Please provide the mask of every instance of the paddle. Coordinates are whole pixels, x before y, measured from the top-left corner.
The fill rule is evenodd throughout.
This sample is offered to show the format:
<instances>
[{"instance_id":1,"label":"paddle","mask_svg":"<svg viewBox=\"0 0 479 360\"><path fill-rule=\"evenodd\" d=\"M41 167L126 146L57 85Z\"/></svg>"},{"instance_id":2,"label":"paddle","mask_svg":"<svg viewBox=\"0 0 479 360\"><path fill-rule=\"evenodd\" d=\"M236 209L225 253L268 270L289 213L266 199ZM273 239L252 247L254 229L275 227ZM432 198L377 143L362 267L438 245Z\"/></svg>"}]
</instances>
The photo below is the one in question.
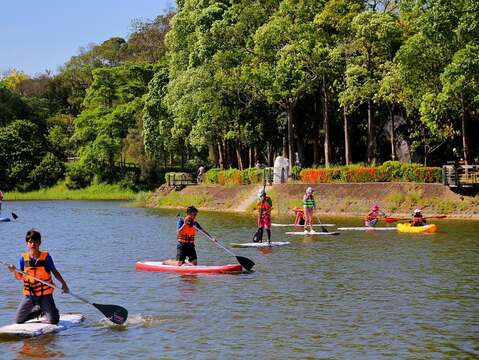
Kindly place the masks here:
<instances>
[{"instance_id":1,"label":"paddle","mask_svg":"<svg viewBox=\"0 0 479 360\"><path fill-rule=\"evenodd\" d=\"M320 224L322 231L328 233L328 229L327 231L326 227L323 226L320 220L319 215L316 215L319 225Z\"/></svg>"},{"instance_id":2,"label":"paddle","mask_svg":"<svg viewBox=\"0 0 479 360\"><path fill-rule=\"evenodd\" d=\"M13 212L11 212L12 217L15 221L18 217L17 214L16 214Z\"/></svg>"},{"instance_id":3,"label":"paddle","mask_svg":"<svg viewBox=\"0 0 479 360\"><path fill-rule=\"evenodd\" d=\"M87 300L82 297L71 292L67 292L72 296L78 299L83 302L91 305L98 309L102 313L111 321L116 324L122 325L127 319L128 313L127 309L117 305L109 305L93 303ZM17 272L30 277L46 285L58 290L62 290L62 289L52 284L42 280L32 275L28 275L24 272L18 269L15 269ZM8 267L10 264L0 261L0 264L6 265Z\"/></svg>"},{"instance_id":4,"label":"paddle","mask_svg":"<svg viewBox=\"0 0 479 360\"><path fill-rule=\"evenodd\" d=\"M238 256L224 246L216 240L211 237L211 236L201 229L195 226L195 229L205 236L206 238L210 240L216 244L228 253L236 257L236 258L240 265L248 271L249 271L254 267L255 263L251 260L247 258L240 256Z\"/></svg>"},{"instance_id":5,"label":"paddle","mask_svg":"<svg viewBox=\"0 0 479 360\"><path fill-rule=\"evenodd\" d=\"M387 223L393 223L399 221L405 220L409 220L412 218L402 218L390 217L386 217L385 219ZM442 219L448 217L445 215L439 215L437 216L432 216L424 217L424 219Z\"/></svg>"}]
</instances>

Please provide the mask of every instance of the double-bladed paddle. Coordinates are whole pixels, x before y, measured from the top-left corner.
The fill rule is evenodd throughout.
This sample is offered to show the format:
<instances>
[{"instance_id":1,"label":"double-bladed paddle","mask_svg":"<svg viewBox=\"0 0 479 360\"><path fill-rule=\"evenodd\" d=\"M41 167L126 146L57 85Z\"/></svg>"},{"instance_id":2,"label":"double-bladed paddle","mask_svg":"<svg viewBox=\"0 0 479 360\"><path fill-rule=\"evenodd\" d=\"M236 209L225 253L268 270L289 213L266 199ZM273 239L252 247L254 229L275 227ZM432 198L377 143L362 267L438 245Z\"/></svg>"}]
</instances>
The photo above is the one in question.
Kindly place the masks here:
<instances>
[{"instance_id":1,"label":"double-bladed paddle","mask_svg":"<svg viewBox=\"0 0 479 360\"><path fill-rule=\"evenodd\" d=\"M127 319L128 313L127 309L117 305L113 305L92 303L82 297L71 292L67 292L72 296L83 302L91 305L98 309L102 313L111 321L116 324L122 325ZM54 285L22 271L16 268L15 271L24 275L32 278L41 283L51 287L58 290L62 290L62 289ZM0 260L0 264L11 266L7 263Z\"/></svg>"},{"instance_id":2,"label":"double-bladed paddle","mask_svg":"<svg viewBox=\"0 0 479 360\"><path fill-rule=\"evenodd\" d=\"M252 270L255 264L253 261L247 258L240 256L238 256L224 246L219 242L211 237L211 236L201 229L195 226L193 227L207 238L216 244L228 253L236 257L237 260L242 267L248 271Z\"/></svg>"},{"instance_id":3,"label":"double-bladed paddle","mask_svg":"<svg viewBox=\"0 0 479 360\"><path fill-rule=\"evenodd\" d=\"M409 220L412 218L402 218L390 217L386 217L385 219L387 223L393 223L399 221L405 220ZM432 216L424 217L424 219L442 219L448 217L445 215L439 215L437 216Z\"/></svg>"}]
</instances>

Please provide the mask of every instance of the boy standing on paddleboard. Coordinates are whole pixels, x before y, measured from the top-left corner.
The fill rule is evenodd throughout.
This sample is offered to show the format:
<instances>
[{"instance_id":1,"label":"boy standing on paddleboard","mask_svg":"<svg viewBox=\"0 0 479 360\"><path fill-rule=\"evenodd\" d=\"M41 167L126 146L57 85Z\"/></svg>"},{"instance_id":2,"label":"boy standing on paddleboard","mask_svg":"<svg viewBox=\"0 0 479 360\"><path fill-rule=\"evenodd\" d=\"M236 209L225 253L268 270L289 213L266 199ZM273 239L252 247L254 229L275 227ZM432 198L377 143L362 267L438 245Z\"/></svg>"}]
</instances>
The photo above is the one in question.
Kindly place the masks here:
<instances>
[{"instance_id":1,"label":"boy standing on paddleboard","mask_svg":"<svg viewBox=\"0 0 479 360\"><path fill-rule=\"evenodd\" d=\"M260 188L258 192L259 203L257 203L258 211L258 221L257 219L258 229L255 237L257 241L254 242L263 242L263 229L266 229L268 238L268 243L271 243L271 220L272 200L265 192L264 188Z\"/></svg>"},{"instance_id":2,"label":"boy standing on paddleboard","mask_svg":"<svg viewBox=\"0 0 479 360\"><path fill-rule=\"evenodd\" d=\"M44 313L49 324L58 324L59 320L59 312L55 305L53 294L54 289L34 279L28 275L34 276L48 283L53 283L51 273L62 285L62 291L67 294L70 290L61 275L55 267L52 257L45 251L40 251L41 235L37 230L31 229L26 234L26 240L28 251L23 253L19 261L19 269L27 275L23 275L17 271L14 265L9 265L8 268L14 275L17 280L23 280L24 285L23 290L24 297L18 307L16 313L16 323L23 323L29 320L37 317ZM39 306L39 310L32 311L35 306Z\"/></svg>"}]
</instances>

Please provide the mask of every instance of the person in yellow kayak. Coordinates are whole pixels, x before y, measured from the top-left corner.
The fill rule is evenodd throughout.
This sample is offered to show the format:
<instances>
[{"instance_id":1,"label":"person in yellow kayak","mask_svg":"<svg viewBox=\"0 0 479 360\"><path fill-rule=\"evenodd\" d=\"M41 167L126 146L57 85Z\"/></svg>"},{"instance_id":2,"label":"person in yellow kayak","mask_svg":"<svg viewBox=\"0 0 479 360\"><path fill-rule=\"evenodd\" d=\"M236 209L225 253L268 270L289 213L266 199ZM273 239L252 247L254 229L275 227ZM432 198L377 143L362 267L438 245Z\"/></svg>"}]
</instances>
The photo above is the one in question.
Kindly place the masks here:
<instances>
[{"instance_id":1,"label":"person in yellow kayak","mask_svg":"<svg viewBox=\"0 0 479 360\"><path fill-rule=\"evenodd\" d=\"M255 242L263 242L263 230L265 229L267 233L268 239L268 243L272 242L271 241L271 212L273 203L271 198L267 195L264 188L261 188L258 192L258 196L259 200L257 204L258 212L258 217L257 221L258 229L253 240Z\"/></svg>"},{"instance_id":2,"label":"person in yellow kayak","mask_svg":"<svg viewBox=\"0 0 479 360\"><path fill-rule=\"evenodd\" d=\"M28 250L27 252L23 253L19 261L19 269L28 275L23 275L17 271L14 265L9 265L8 268L14 275L17 280L23 280L23 293L24 297L18 307L16 313L16 323L22 323L45 314L49 324L58 324L59 320L59 312L55 304L53 297L54 289L28 276L32 275L48 283L53 283L51 273L62 285L62 292L68 293L69 289L65 281L55 266L52 258L47 251L40 251L41 235L37 230L31 229L26 234L25 238Z\"/></svg>"},{"instance_id":3,"label":"person in yellow kayak","mask_svg":"<svg viewBox=\"0 0 479 360\"><path fill-rule=\"evenodd\" d=\"M412 220L410 222L411 226L422 226L426 225L426 219L422 216L421 209L415 209L414 211Z\"/></svg>"},{"instance_id":4,"label":"person in yellow kayak","mask_svg":"<svg viewBox=\"0 0 479 360\"><path fill-rule=\"evenodd\" d=\"M313 195L314 191L313 187L308 187L304 196L303 197L303 204L305 220L304 225L304 231L307 231L307 227L309 227L309 231L311 232L313 231L312 227L312 223L313 213L316 208L316 203Z\"/></svg>"},{"instance_id":5,"label":"person in yellow kayak","mask_svg":"<svg viewBox=\"0 0 479 360\"><path fill-rule=\"evenodd\" d=\"M386 216L384 212L380 210L379 204L378 206L377 204L372 206L370 211L367 215L364 223L366 227L375 227L380 217L384 217Z\"/></svg>"}]
</instances>

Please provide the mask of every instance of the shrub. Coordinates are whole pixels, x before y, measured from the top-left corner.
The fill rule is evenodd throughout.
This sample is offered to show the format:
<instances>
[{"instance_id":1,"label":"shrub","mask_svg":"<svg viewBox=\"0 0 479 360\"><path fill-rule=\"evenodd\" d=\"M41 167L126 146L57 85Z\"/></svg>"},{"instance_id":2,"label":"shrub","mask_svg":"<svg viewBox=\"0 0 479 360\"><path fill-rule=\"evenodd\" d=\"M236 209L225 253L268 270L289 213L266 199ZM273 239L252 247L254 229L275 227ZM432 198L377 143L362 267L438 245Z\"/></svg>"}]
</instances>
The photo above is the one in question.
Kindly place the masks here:
<instances>
[{"instance_id":1,"label":"shrub","mask_svg":"<svg viewBox=\"0 0 479 360\"><path fill-rule=\"evenodd\" d=\"M242 173L240 170L231 168L230 169L221 171L218 175L218 183L222 185L241 185L242 183Z\"/></svg>"},{"instance_id":2,"label":"shrub","mask_svg":"<svg viewBox=\"0 0 479 360\"><path fill-rule=\"evenodd\" d=\"M77 162L72 164L67 167L65 182L66 187L70 190L84 188L88 186L92 183L93 177L93 173L89 169L79 162Z\"/></svg>"},{"instance_id":3,"label":"shrub","mask_svg":"<svg viewBox=\"0 0 479 360\"><path fill-rule=\"evenodd\" d=\"M302 167L296 165L292 167L292 176L293 180L299 180L301 179L301 175L300 174L302 170Z\"/></svg>"},{"instance_id":4,"label":"shrub","mask_svg":"<svg viewBox=\"0 0 479 360\"><path fill-rule=\"evenodd\" d=\"M50 187L56 184L59 180L63 178L65 171L65 167L63 162L59 160L56 156L51 153L47 153L43 158L40 164L34 169L30 175L34 183L38 186L42 188Z\"/></svg>"},{"instance_id":5,"label":"shrub","mask_svg":"<svg viewBox=\"0 0 479 360\"><path fill-rule=\"evenodd\" d=\"M213 168L209 170L204 174L204 183L209 184L214 184L218 183L218 176L219 174L222 170L218 168Z\"/></svg>"},{"instance_id":6,"label":"shrub","mask_svg":"<svg viewBox=\"0 0 479 360\"><path fill-rule=\"evenodd\" d=\"M329 183L333 181L333 179L337 178L338 173L339 169L304 169L300 172L300 176L303 182L308 183L314 184L319 183Z\"/></svg>"},{"instance_id":7,"label":"shrub","mask_svg":"<svg viewBox=\"0 0 479 360\"><path fill-rule=\"evenodd\" d=\"M264 170L255 168L248 168L242 171L242 183L245 184L258 184L263 183L264 175Z\"/></svg>"}]
</instances>

